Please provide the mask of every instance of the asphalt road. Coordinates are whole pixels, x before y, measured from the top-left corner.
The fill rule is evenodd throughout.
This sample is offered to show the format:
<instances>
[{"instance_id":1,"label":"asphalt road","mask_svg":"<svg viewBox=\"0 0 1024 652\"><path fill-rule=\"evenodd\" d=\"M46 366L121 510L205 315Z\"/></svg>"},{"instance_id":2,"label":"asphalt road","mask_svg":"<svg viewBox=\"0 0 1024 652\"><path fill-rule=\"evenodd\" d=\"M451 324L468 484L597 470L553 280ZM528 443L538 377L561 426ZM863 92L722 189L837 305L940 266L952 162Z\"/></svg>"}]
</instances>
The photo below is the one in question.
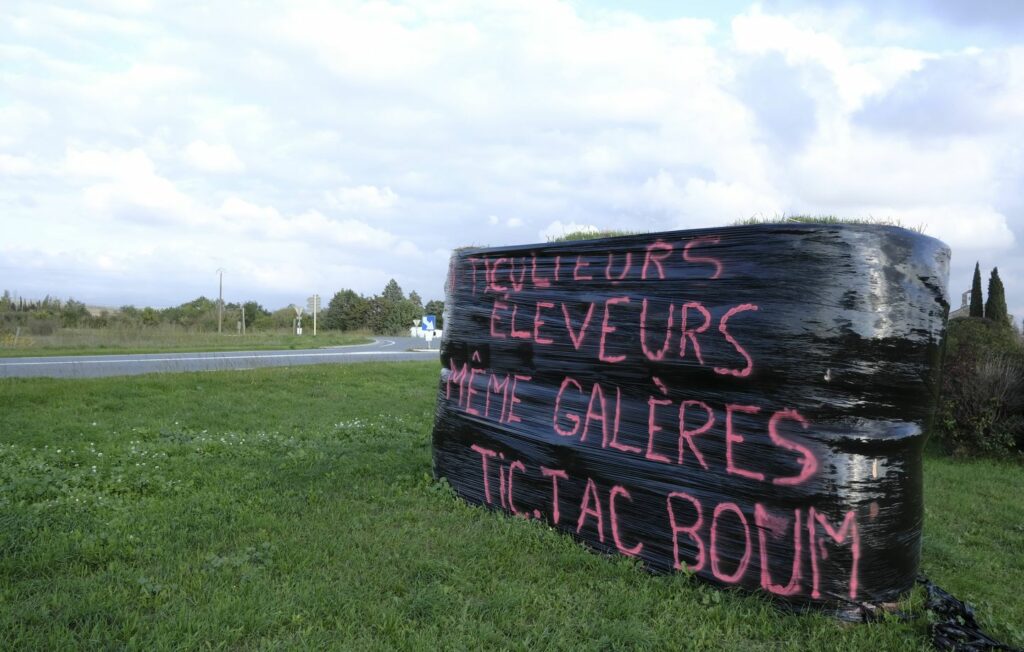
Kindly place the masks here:
<instances>
[{"instance_id":1,"label":"asphalt road","mask_svg":"<svg viewBox=\"0 0 1024 652\"><path fill-rule=\"evenodd\" d=\"M109 355L83 356L63 356L24 358L0 358L0 378L17 377L44 377L75 378L218 370L237 370L263 367L379 361L437 360L439 341L432 342L433 351L415 352L408 349L425 347L425 340L405 337L376 339L372 344L304 350L284 350Z\"/></svg>"}]
</instances>

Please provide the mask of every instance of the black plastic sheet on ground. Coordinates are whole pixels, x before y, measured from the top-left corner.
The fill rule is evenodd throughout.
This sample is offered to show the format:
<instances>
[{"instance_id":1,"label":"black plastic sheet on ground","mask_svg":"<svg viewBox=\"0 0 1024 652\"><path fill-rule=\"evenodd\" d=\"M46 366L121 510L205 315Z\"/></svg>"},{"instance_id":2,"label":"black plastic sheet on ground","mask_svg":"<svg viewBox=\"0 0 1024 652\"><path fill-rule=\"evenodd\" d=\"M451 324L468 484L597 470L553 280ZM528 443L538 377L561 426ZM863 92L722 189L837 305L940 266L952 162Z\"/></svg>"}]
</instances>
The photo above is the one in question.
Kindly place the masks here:
<instances>
[{"instance_id":1,"label":"black plastic sheet on ground","mask_svg":"<svg viewBox=\"0 0 1024 652\"><path fill-rule=\"evenodd\" d=\"M672 232L587 241L459 251L452 257L447 290L441 376L433 441L434 471L467 500L528 519L543 519L598 550L638 557L652 570L670 572L684 568L713 583L767 592L797 608L814 607L844 615L858 614L861 605L893 602L913 586L921 554L923 429L934 408L940 347L947 310L948 247L934 239L896 227L787 224Z\"/></svg>"}]
</instances>

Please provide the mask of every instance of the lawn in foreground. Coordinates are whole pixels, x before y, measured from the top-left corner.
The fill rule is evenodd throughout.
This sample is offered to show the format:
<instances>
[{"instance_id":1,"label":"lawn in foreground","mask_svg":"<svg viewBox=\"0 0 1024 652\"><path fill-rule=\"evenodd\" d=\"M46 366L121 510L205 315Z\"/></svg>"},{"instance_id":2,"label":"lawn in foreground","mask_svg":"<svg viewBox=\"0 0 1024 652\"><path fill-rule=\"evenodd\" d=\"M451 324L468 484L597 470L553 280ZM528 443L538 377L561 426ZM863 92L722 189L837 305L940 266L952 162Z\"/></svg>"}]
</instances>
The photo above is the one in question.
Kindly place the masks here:
<instances>
[{"instance_id":1,"label":"lawn in foreground","mask_svg":"<svg viewBox=\"0 0 1024 652\"><path fill-rule=\"evenodd\" d=\"M133 329L61 329L55 334L43 336L21 336L16 340L10 333L0 337L0 358L9 357L194 352L247 351L256 350L303 349L372 343L373 338L365 333L345 333L334 331L322 331L315 337L310 334L299 336L289 332L251 332L245 335L230 333L187 333L180 329L154 327Z\"/></svg>"},{"instance_id":2,"label":"lawn in foreground","mask_svg":"<svg viewBox=\"0 0 1024 652\"><path fill-rule=\"evenodd\" d=\"M436 363L389 363L65 381L42 379L0 380L0 603L0 649L36 649L125 647L151 649L206 647L384 649L488 648L545 649L727 648L732 649L925 649L924 621L847 626L819 616L782 614L760 598L712 589L686 576L650 576L628 560L589 553L569 537L542 526L467 506L430 478L430 432L439 367ZM996 462L955 462L934 458L927 460L924 571L955 594L976 604L993 633L1018 645L1024 643L1024 602L1016 586L1024 547L1024 468ZM919 592L904 607L919 613Z\"/></svg>"}]
</instances>

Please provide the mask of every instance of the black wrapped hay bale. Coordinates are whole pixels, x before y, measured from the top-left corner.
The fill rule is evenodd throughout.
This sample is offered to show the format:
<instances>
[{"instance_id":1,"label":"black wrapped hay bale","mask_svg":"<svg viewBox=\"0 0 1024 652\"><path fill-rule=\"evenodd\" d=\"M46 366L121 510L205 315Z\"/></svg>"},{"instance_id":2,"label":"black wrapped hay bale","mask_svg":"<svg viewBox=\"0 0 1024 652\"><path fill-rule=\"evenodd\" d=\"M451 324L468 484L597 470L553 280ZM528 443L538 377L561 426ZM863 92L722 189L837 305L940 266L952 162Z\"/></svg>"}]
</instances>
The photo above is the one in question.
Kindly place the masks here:
<instances>
[{"instance_id":1,"label":"black wrapped hay bale","mask_svg":"<svg viewBox=\"0 0 1024 652\"><path fill-rule=\"evenodd\" d=\"M851 614L861 605L893 602L912 587L919 564L923 506L921 456L924 426L933 412L947 304L948 248L937 240L895 226L784 224L673 232L575 242L461 251L452 257L447 293L440 388L433 440L434 471L467 500L529 519L542 519L600 550L639 557L654 571L686 569L711 582L767 592L792 605Z\"/></svg>"}]
</instances>

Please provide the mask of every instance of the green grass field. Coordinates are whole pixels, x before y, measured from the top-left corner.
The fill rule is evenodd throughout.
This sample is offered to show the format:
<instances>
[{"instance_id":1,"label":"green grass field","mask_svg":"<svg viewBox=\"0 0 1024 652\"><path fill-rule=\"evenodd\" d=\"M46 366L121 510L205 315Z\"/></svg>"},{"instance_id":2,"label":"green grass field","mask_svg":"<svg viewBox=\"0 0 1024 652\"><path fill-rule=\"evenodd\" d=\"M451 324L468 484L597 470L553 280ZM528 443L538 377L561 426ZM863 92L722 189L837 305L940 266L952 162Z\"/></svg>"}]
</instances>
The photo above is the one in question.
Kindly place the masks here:
<instances>
[{"instance_id":1,"label":"green grass field","mask_svg":"<svg viewBox=\"0 0 1024 652\"><path fill-rule=\"evenodd\" d=\"M233 333L188 333L181 329L162 327L132 329L62 329L51 335L36 336L24 335L17 338L8 333L0 337L0 357L150 353L297 349L371 343L372 337L365 333L342 333L335 331L320 331L315 338L310 331L300 337L288 331L278 332L250 332L243 336Z\"/></svg>"},{"instance_id":2,"label":"green grass field","mask_svg":"<svg viewBox=\"0 0 1024 652\"><path fill-rule=\"evenodd\" d=\"M651 576L626 559L600 556L547 527L465 505L430 477L430 434L438 363L392 363L63 381L46 379L0 380L0 649L592 649L892 650L927 649L924 619L847 626L817 615L785 615L757 596L714 590L684 575ZM939 584L977 606L983 623L1003 641L1024 645L1024 600L1019 589L1024 541L1024 467L993 461L960 462L930 456L926 464L926 522L923 570ZM921 594L916 591L903 607L920 615Z\"/></svg>"}]
</instances>

